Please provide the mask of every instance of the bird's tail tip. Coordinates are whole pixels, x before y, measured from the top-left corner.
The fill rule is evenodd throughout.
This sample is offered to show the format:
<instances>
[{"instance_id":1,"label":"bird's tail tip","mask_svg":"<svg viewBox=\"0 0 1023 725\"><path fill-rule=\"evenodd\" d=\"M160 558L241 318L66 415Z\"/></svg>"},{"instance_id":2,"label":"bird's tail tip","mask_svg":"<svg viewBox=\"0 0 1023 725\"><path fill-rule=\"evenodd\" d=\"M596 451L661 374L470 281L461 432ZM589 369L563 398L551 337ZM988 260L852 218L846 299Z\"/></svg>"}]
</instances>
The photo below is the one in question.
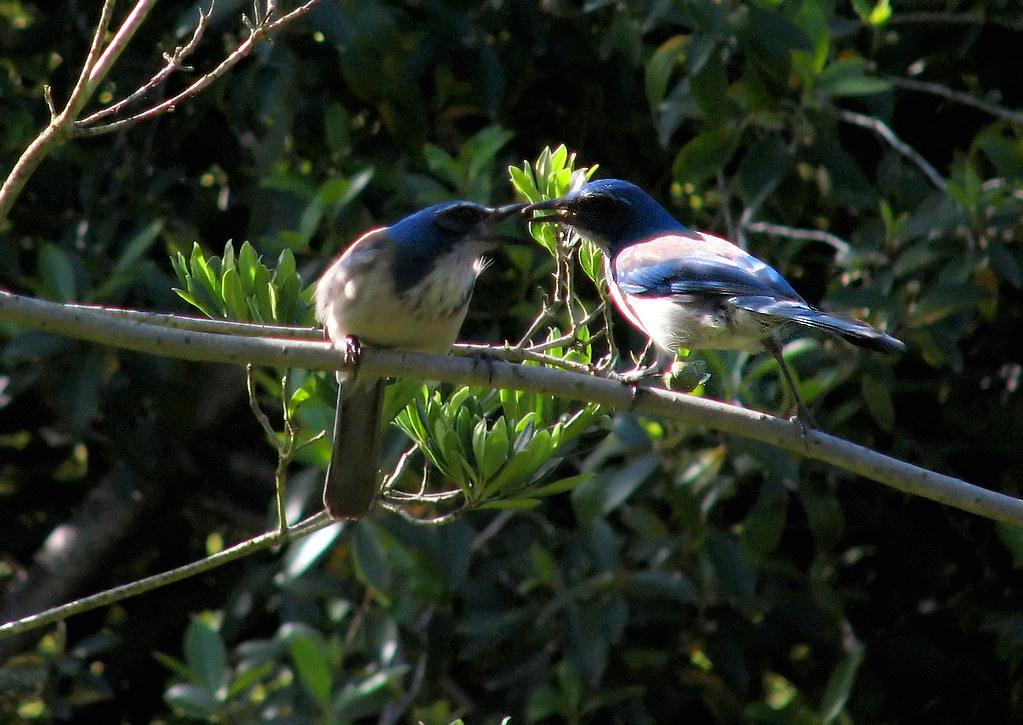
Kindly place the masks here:
<instances>
[{"instance_id":1,"label":"bird's tail tip","mask_svg":"<svg viewBox=\"0 0 1023 725\"><path fill-rule=\"evenodd\" d=\"M869 326L865 323L861 323L862 327L857 327L853 329L841 328L836 330L843 339L862 348L889 354L904 353L908 350L906 344L900 340L880 330Z\"/></svg>"}]
</instances>

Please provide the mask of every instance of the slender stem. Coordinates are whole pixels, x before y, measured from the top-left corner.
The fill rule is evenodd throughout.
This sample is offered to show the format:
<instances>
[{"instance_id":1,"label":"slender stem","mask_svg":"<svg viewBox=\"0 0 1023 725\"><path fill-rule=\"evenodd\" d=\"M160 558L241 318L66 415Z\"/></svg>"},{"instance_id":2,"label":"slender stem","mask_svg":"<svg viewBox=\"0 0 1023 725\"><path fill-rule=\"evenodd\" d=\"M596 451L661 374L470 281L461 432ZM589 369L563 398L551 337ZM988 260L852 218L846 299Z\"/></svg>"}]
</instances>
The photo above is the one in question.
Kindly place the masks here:
<instances>
[{"instance_id":1,"label":"slender stem","mask_svg":"<svg viewBox=\"0 0 1023 725\"><path fill-rule=\"evenodd\" d=\"M0 639L62 620L73 615L101 607L211 570L261 550L270 549L285 543L288 538L300 538L326 527L335 523L325 512L321 512L287 529L283 534L280 530L270 531L195 562L86 597L0 625Z\"/></svg>"},{"instance_id":2,"label":"slender stem","mask_svg":"<svg viewBox=\"0 0 1023 725\"><path fill-rule=\"evenodd\" d=\"M997 118L1004 119L1016 124L1023 124L1023 112L1012 110L986 102L969 94L949 88L940 84L896 76L887 76L887 79L895 85L906 89L931 94L964 105L980 110Z\"/></svg>"},{"instance_id":3,"label":"slender stem","mask_svg":"<svg viewBox=\"0 0 1023 725\"><path fill-rule=\"evenodd\" d=\"M745 227L746 231L764 233L794 239L805 239L823 242L834 248L839 255L847 255L851 249L850 245L839 237L829 232L822 230L796 228L764 222L750 222Z\"/></svg>"},{"instance_id":4,"label":"slender stem","mask_svg":"<svg viewBox=\"0 0 1023 725\"><path fill-rule=\"evenodd\" d=\"M891 147L914 163L919 168L935 187L942 191L947 191L947 183L940 173L918 152L908 144L901 140L885 122L877 118L847 110L840 110L840 117L845 121L872 130L884 139Z\"/></svg>"}]
</instances>

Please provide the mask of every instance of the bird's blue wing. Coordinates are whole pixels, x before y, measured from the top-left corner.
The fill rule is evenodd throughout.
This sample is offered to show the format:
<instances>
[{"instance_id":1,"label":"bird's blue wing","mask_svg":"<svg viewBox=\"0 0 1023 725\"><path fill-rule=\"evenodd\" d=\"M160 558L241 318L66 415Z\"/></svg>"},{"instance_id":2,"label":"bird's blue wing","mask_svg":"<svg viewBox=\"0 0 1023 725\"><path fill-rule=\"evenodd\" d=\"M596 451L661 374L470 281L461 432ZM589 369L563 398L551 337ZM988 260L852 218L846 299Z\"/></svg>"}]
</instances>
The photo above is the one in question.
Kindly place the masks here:
<instances>
[{"instance_id":1,"label":"bird's blue wing","mask_svg":"<svg viewBox=\"0 0 1023 725\"><path fill-rule=\"evenodd\" d=\"M801 300L798 294L775 270L751 256L737 260L716 256L687 255L657 261L647 260L631 263L621 259L614 267L614 280L625 293L637 296L658 296L708 294L730 297L755 296Z\"/></svg>"},{"instance_id":2,"label":"bird's blue wing","mask_svg":"<svg viewBox=\"0 0 1023 725\"><path fill-rule=\"evenodd\" d=\"M613 279L625 293L637 296L661 296L703 294L728 297L765 296L802 301L801 297L778 272L762 261L722 238L696 231L686 230L676 233L659 235L630 245L619 251L610 264Z\"/></svg>"}]
</instances>

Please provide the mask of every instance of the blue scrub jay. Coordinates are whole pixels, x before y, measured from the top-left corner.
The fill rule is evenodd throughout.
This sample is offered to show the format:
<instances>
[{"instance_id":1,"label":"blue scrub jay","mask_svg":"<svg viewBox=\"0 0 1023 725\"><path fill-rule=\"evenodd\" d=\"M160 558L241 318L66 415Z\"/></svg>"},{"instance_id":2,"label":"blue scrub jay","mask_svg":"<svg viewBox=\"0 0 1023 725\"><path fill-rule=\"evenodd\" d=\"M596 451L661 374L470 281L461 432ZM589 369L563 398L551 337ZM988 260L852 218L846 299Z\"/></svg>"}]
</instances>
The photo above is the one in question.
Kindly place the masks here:
<instances>
[{"instance_id":1,"label":"blue scrub jay","mask_svg":"<svg viewBox=\"0 0 1023 725\"><path fill-rule=\"evenodd\" d=\"M521 210L523 203L496 209L461 200L431 206L388 227L371 230L359 237L324 273L317 283L315 294L316 313L333 345L344 353L347 361L357 363L359 343L414 352L448 354L464 319L477 275L487 266L482 255L510 238L492 231L497 222ZM324 504L333 518L359 518L369 511L378 489L377 473L382 437L381 412L386 379L352 375L343 380L339 390L331 460L325 477Z\"/></svg>"},{"instance_id":2,"label":"blue scrub jay","mask_svg":"<svg viewBox=\"0 0 1023 725\"><path fill-rule=\"evenodd\" d=\"M783 358L775 330L790 322L821 330L862 347L883 352L905 351L905 344L864 322L824 312L809 305L776 270L725 239L686 228L642 189L622 180L607 179L590 182L565 196L527 206L523 211L554 212L533 217L530 222L554 222L570 229L602 249L610 295L623 315L662 349L674 355L678 349L736 349L754 351L763 347L776 359L795 400L803 429L811 420Z\"/></svg>"}]
</instances>

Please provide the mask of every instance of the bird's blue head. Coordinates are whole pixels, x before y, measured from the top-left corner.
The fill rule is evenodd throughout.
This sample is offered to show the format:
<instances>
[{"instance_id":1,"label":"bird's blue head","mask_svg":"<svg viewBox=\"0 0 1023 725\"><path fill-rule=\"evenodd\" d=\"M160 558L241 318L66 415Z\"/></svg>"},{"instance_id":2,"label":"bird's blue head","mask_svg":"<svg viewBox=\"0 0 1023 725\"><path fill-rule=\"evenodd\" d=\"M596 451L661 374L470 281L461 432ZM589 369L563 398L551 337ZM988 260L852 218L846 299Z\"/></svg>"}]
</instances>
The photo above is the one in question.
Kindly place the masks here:
<instances>
[{"instance_id":1,"label":"bird's blue head","mask_svg":"<svg viewBox=\"0 0 1023 725\"><path fill-rule=\"evenodd\" d=\"M493 227L500 221L520 211L526 205L516 204L494 208L467 201L456 201L437 204L410 215L384 230L401 250L395 261L396 286L400 291L411 287L433 270L438 261L447 258L453 260L452 253L466 253L477 256L508 242L516 242L515 238L496 232Z\"/></svg>"},{"instance_id":2,"label":"bird's blue head","mask_svg":"<svg viewBox=\"0 0 1023 725\"><path fill-rule=\"evenodd\" d=\"M523 211L549 211L554 213L534 217L530 222L554 222L573 229L582 237L596 244L604 251L612 255L625 247L661 234L676 233L687 229L641 188L629 182L615 179L594 180L562 197L526 206Z\"/></svg>"},{"instance_id":3,"label":"bird's blue head","mask_svg":"<svg viewBox=\"0 0 1023 725\"><path fill-rule=\"evenodd\" d=\"M387 229L388 235L410 253L437 256L443 255L459 243L478 243L484 246L495 246L506 238L493 232L493 226L499 221L522 209L524 205L516 204L498 208L491 208L468 201L453 201L433 205L400 220Z\"/></svg>"}]
</instances>

